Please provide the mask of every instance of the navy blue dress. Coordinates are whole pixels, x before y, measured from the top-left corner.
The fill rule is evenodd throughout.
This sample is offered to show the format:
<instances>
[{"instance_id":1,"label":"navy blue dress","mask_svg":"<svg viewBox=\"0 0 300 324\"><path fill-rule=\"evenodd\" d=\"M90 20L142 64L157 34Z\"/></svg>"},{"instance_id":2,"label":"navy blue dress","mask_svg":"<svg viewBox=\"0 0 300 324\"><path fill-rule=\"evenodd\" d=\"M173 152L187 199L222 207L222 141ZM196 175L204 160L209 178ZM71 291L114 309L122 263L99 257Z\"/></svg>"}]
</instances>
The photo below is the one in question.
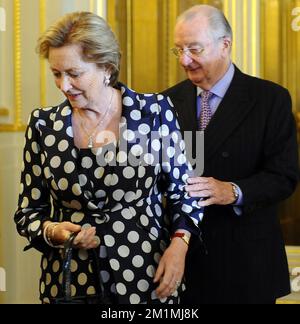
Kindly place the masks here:
<instances>
[{"instance_id":1,"label":"navy blue dress","mask_svg":"<svg viewBox=\"0 0 300 324\"><path fill-rule=\"evenodd\" d=\"M109 144L103 148L79 149L75 147L72 128L72 109L67 101L58 106L33 111L27 128L19 205L15 218L19 233L31 242L25 249L33 247L42 252L40 290L41 301L46 303L62 295L61 287L62 277L61 269L62 261L60 250L49 247L43 239L42 224L46 221L69 221L84 227L95 226L100 243L97 253L100 259L101 277L107 291L115 296L116 302L121 304L158 303L178 303L178 294L163 300L158 300L154 290L158 287L152 283L161 256L170 242L170 234L180 228L184 228L195 233L199 231L198 224L203 215L203 211L198 205L197 199L190 198L184 191L184 186L192 168L186 159L184 142L181 137L177 120L170 100L162 95L153 94L149 95L139 94L120 84L118 88L122 91L123 111L120 126L120 139L118 143ZM91 266L89 252L85 250L75 250L72 263L72 295L83 295L95 293L95 275ZM164 209L163 198L165 194L168 202L168 211Z\"/></svg>"}]
</instances>

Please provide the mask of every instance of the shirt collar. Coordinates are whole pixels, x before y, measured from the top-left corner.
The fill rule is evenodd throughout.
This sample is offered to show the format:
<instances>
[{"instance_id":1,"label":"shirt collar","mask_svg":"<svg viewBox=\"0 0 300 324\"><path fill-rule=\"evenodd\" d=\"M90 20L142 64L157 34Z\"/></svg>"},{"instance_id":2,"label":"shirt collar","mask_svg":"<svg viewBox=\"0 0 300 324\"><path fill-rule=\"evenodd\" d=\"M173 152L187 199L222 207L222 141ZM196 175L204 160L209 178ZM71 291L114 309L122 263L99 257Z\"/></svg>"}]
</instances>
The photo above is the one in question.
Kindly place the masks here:
<instances>
[{"instance_id":1,"label":"shirt collar","mask_svg":"<svg viewBox=\"0 0 300 324\"><path fill-rule=\"evenodd\" d=\"M211 92L215 95L223 99L233 79L235 70L234 67L233 63L231 63L229 68L225 74L222 79L221 79L214 85L210 91ZM199 87L197 87L197 95L199 96L204 90Z\"/></svg>"}]
</instances>

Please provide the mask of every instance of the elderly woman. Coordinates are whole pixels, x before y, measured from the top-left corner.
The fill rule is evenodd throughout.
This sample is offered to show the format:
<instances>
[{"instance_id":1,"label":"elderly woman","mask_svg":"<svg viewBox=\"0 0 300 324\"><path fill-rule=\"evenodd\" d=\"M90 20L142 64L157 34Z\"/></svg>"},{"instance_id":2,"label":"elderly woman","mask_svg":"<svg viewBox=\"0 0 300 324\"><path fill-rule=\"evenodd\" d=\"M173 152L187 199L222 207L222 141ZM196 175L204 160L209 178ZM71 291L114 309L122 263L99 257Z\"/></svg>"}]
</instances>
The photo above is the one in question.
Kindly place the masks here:
<instances>
[{"instance_id":1,"label":"elderly woman","mask_svg":"<svg viewBox=\"0 0 300 324\"><path fill-rule=\"evenodd\" d=\"M27 128L19 205L15 216L18 232L29 240L30 244L26 249L35 248L42 252L40 290L40 298L43 303L50 303L62 295L62 264L61 247L72 233L78 233L73 243L74 250L72 264L72 296L95 294L95 277L99 275L111 303L119 304L158 303L177 303L179 287L183 277L185 260L190 232L199 232L197 225L202 216L202 211L196 200L190 197L183 191L189 167L184 154L184 147L170 100L160 95L149 95L139 94L118 83L120 53L118 44L113 33L105 21L98 16L87 12L77 12L65 15L39 38L38 51L42 57L48 59L56 85L66 97L66 101L57 106L33 111ZM89 251L96 249L100 267L100 274L91 272ZM167 196L168 212L163 209L163 194Z\"/></svg>"}]
</instances>

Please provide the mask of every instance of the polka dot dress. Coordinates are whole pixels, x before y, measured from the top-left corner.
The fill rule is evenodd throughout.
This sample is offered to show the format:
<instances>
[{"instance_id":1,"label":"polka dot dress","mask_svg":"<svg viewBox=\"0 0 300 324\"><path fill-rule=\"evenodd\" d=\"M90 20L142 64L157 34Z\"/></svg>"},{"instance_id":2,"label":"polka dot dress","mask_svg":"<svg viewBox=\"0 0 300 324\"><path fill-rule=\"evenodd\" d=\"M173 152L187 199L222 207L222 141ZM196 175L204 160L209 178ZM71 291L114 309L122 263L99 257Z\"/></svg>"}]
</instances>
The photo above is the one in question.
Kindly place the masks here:
<instances>
[{"instance_id":1,"label":"polka dot dress","mask_svg":"<svg viewBox=\"0 0 300 324\"><path fill-rule=\"evenodd\" d=\"M40 290L41 300L46 303L62 295L61 287L62 279L62 259L60 250L51 248L43 241L42 224L45 220L59 221L68 221L86 227L95 226L97 238L100 243L97 253L100 263L100 275L107 294L111 296L113 301L120 304L159 303L178 303L178 293L169 298L158 301L153 280L159 261L169 243L170 231L182 228L195 232L199 231L197 225L203 214L195 199L190 198L183 190L191 168L186 159L184 152L184 146L170 100L160 95L148 95L138 94L122 85L118 85L123 97L123 112L120 127L120 140L118 145L110 144L102 148L86 149L79 150L74 145L71 117L72 111L68 101L57 107L34 110L27 129L18 209L15 215L15 221L20 234L28 238L30 243L27 249L33 247L42 252ZM96 293L95 270L92 265L90 251L74 250L72 265L72 296L90 295ZM163 208L163 197L165 193L168 201L168 211Z\"/></svg>"}]
</instances>

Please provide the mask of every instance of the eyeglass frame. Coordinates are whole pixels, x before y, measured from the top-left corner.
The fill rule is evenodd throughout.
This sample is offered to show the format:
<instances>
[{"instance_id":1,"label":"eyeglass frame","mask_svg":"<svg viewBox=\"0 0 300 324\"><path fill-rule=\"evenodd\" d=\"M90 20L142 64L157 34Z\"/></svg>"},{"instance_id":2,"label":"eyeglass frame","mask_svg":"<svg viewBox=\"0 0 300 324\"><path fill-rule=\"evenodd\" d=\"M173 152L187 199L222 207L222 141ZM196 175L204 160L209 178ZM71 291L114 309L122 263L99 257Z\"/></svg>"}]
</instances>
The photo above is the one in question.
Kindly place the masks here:
<instances>
[{"instance_id":1,"label":"eyeglass frame","mask_svg":"<svg viewBox=\"0 0 300 324\"><path fill-rule=\"evenodd\" d=\"M190 57L200 57L205 50L205 47L192 47L183 49L178 47L173 47L175 48L171 48L172 53L178 58L179 58L184 54L185 54ZM222 36L217 39L218 40L220 40L226 38L226 36ZM195 51L194 53L190 51Z\"/></svg>"},{"instance_id":2,"label":"eyeglass frame","mask_svg":"<svg viewBox=\"0 0 300 324\"><path fill-rule=\"evenodd\" d=\"M204 48L198 48L194 47L182 49L177 47L175 47L171 49L172 53L178 58L179 58L184 54L185 54L190 57L200 57L203 52L206 49ZM196 52L191 52L194 51Z\"/></svg>"}]
</instances>

